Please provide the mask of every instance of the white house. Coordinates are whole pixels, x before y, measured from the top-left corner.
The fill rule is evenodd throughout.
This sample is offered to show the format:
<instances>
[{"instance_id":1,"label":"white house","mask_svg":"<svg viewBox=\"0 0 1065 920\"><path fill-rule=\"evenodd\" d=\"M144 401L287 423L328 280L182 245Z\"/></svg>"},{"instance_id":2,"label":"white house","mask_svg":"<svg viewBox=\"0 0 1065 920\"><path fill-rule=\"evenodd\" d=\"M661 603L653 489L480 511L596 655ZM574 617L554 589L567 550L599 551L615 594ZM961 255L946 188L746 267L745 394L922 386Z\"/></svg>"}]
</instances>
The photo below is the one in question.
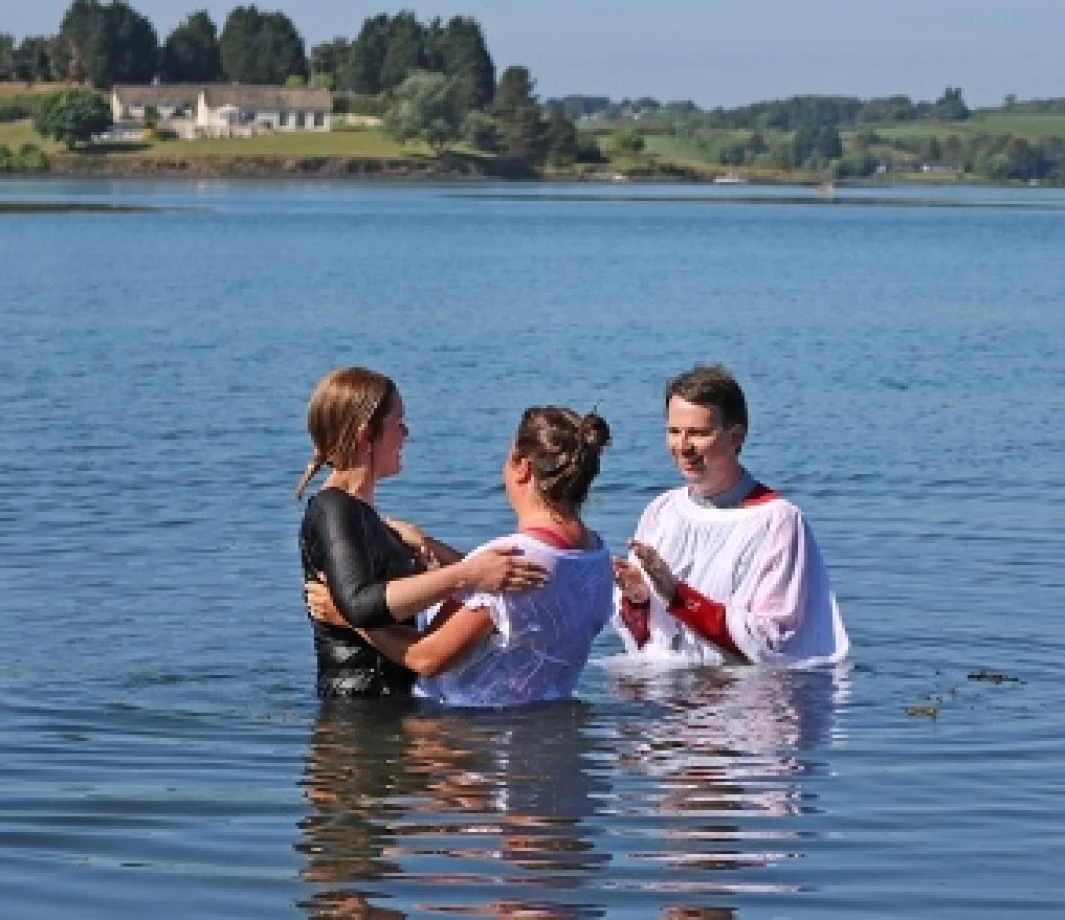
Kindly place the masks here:
<instances>
[{"instance_id":1,"label":"white house","mask_svg":"<svg viewBox=\"0 0 1065 920\"><path fill-rule=\"evenodd\" d=\"M172 129L182 137L225 136L247 136L270 131L330 131L332 126L332 94L328 89L289 88L274 86L228 84L176 85L116 86L112 90L111 104L115 136L140 132L151 111L160 126Z\"/></svg>"},{"instance_id":2,"label":"white house","mask_svg":"<svg viewBox=\"0 0 1065 920\"><path fill-rule=\"evenodd\" d=\"M200 88L196 110L196 125L199 132L211 136L236 136L256 134L265 131L298 131L302 130L328 132L332 126L332 93L326 89L297 88L251 85L210 85Z\"/></svg>"}]
</instances>

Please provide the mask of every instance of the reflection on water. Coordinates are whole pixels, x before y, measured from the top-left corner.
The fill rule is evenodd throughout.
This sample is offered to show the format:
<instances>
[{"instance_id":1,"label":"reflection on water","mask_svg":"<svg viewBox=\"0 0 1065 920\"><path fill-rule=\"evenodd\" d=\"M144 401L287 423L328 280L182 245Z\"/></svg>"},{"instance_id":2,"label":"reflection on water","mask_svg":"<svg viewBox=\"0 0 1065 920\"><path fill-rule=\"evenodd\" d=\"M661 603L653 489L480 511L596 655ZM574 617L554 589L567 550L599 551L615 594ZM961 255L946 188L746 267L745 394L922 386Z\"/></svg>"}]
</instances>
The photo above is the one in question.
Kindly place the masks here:
<instances>
[{"instance_id":1,"label":"reflection on water","mask_svg":"<svg viewBox=\"0 0 1065 920\"><path fill-rule=\"evenodd\" d=\"M581 703L567 703L509 713L442 712L410 706L332 702L320 709L308 757L304 784L313 812L302 824L298 849L307 856L303 877L320 888L307 907L310 916L403 916L388 912L368 914L370 899L397 892L395 884L381 886L381 879L401 880L401 890L423 893L416 899L420 910L456 910L455 896L475 915L569 917L600 915L559 901L558 892L579 887L610 858L593 846L586 821L594 812L595 797L607 794L608 780L591 760L590 709ZM549 901L480 898L479 889L545 888Z\"/></svg>"},{"instance_id":2,"label":"reflection on water","mask_svg":"<svg viewBox=\"0 0 1065 920\"><path fill-rule=\"evenodd\" d=\"M497 917L576 918L605 916L603 905L617 899L637 916L700 918L733 916L729 896L798 891L805 886L767 877L767 870L801 853L813 835L802 820L816 811L816 795L807 780L826 773L815 752L839 736L838 709L846 697L846 672L730 672L707 670L648 675L612 674L608 680L618 702L594 707L577 702L498 713L451 712L415 706L331 702L320 709L307 758L303 787L311 811L301 824L297 847L306 860L302 875L314 891L304 905L309 917L405 917L421 913Z\"/></svg>"}]
</instances>

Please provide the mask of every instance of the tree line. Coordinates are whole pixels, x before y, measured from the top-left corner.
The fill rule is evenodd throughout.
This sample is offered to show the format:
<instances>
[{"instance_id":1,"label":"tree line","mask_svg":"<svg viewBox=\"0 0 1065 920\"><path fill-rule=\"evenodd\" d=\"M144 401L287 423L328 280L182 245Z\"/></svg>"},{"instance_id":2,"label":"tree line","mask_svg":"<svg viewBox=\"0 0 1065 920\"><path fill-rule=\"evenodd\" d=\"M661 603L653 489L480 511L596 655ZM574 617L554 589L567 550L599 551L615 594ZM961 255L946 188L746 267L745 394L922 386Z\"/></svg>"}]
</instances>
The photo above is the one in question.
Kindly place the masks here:
<instances>
[{"instance_id":1,"label":"tree line","mask_svg":"<svg viewBox=\"0 0 1065 920\"><path fill-rule=\"evenodd\" d=\"M869 124L903 123L924 120L947 121L965 121L971 114L960 87L947 87L936 102L914 101L904 94L866 100L848 96L801 95L779 100L769 100L733 108L702 109L690 100L663 103L650 97L614 102L607 97L572 95L546 100L545 107L558 110L571 119L594 118L609 120L634 119L652 124L682 118L698 127L739 130L778 131L794 131L803 128L846 128Z\"/></svg>"},{"instance_id":2,"label":"tree line","mask_svg":"<svg viewBox=\"0 0 1065 920\"><path fill-rule=\"evenodd\" d=\"M73 0L63 16L56 35L26 36L17 46L10 35L0 34L0 76L30 82L75 82L103 88L122 83L145 84L157 78L165 82L210 82L220 80L249 83L283 83L291 77L306 79L308 67L303 40L291 19L281 12L261 12L253 5L237 7L229 13L221 33L206 11L193 12L161 42L154 26L147 17L122 0L106 3L95 0Z\"/></svg>"}]
</instances>

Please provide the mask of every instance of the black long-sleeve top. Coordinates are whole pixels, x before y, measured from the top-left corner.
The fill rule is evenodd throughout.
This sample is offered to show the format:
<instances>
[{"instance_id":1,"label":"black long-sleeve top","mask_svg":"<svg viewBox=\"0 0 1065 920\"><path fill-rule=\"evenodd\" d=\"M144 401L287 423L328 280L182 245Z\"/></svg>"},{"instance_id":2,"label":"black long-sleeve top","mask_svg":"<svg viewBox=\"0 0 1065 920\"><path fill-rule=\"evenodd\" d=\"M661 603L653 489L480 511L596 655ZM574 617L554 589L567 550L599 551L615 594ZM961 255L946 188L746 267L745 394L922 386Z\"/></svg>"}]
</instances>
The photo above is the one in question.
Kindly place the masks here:
<instances>
[{"instance_id":1,"label":"black long-sleeve top","mask_svg":"<svg viewBox=\"0 0 1065 920\"><path fill-rule=\"evenodd\" d=\"M309 500L300 530L300 549L305 580L317 580L323 573L337 609L354 628L374 628L395 624L386 604L385 587L390 579L411 575L422 569L417 557L382 520L373 507L342 490L326 487ZM410 690L415 675L387 659L353 630L312 620L318 669L317 687L319 696L365 696L406 695Z\"/></svg>"}]
</instances>

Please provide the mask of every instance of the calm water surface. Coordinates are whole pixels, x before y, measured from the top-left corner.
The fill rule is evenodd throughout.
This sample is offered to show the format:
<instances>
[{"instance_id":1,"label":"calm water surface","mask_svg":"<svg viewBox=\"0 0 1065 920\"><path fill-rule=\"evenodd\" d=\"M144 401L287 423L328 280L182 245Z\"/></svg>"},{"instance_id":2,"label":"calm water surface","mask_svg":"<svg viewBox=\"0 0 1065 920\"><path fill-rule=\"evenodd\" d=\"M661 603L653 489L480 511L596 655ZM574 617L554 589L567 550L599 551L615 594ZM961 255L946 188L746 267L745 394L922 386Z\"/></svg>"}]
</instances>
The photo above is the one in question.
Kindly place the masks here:
<instances>
[{"instance_id":1,"label":"calm water surface","mask_svg":"<svg viewBox=\"0 0 1065 920\"><path fill-rule=\"evenodd\" d=\"M5 917L297 917L747 918L1061 916L1065 908L1065 733L1062 729L1065 466L1064 194L1039 190L924 193L966 207L818 207L770 202L720 205L712 188L572 188L197 184L2 183L0 198L140 203L165 209L153 214L0 216L0 884ZM649 497L676 482L662 445L660 392L665 378L699 360L725 360L747 386L752 412L748 465L806 509L829 561L855 648L848 666L813 674L721 669L642 674L618 659L619 641L604 634L574 702L496 715L315 701L310 640L300 601L292 488L308 456L302 414L312 383L333 364L366 363L392 372L406 396L411 429L403 476L383 488L381 506L467 547L511 528L497 472L520 410L530 403L598 404L616 434L588 518L619 551Z\"/></svg>"}]
</instances>

